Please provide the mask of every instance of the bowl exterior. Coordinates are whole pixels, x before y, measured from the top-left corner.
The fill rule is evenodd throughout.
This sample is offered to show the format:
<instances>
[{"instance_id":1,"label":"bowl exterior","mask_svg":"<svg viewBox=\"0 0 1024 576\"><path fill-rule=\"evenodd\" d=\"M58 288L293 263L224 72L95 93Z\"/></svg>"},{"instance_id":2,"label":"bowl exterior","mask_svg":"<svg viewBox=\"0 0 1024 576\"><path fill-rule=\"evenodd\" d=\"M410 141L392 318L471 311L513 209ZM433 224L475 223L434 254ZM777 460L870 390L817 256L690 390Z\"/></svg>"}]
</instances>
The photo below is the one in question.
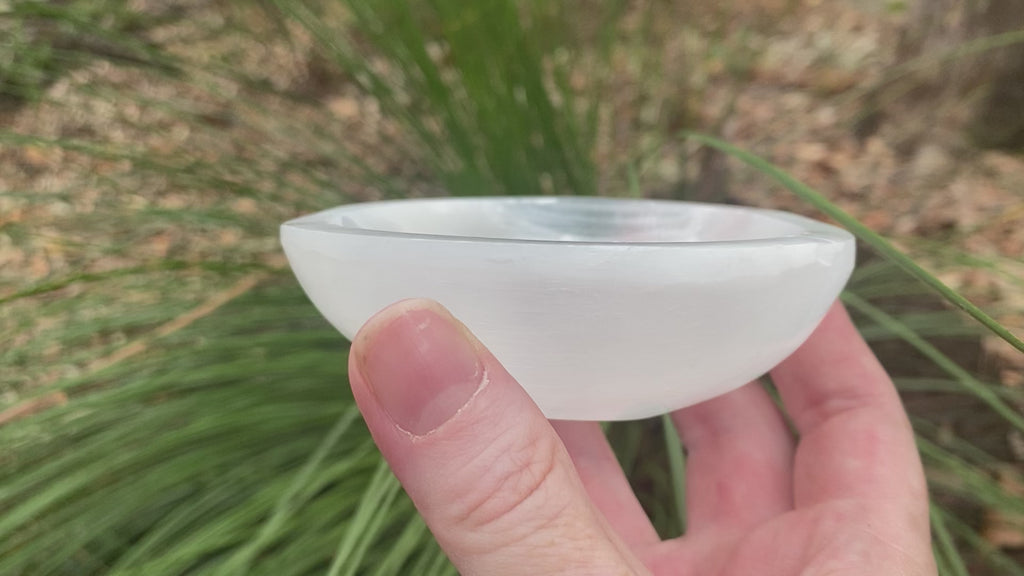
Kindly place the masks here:
<instances>
[{"instance_id":1,"label":"bowl exterior","mask_svg":"<svg viewBox=\"0 0 1024 576\"><path fill-rule=\"evenodd\" d=\"M416 297L432 298L447 307L491 349L550 419L621 420L649 417L694 404L736 388L768 371L791 353L808 337L841 291L854 267L854 238L788 238L773 242L741 244L630 245L490 242L339 233L285 224L281 231L282 244L296 276L313 303L332 325L350 339L373 314L395 301Z\"/></svg>"}]
</instances>

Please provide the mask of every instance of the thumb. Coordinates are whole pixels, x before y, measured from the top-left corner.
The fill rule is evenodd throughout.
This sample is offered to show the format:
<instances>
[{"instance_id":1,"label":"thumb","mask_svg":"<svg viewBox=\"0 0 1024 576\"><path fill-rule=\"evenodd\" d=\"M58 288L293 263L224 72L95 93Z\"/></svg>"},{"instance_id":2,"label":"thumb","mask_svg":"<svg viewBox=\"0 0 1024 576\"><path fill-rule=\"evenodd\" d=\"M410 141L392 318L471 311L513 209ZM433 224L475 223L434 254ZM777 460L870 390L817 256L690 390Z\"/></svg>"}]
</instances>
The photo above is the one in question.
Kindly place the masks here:
<instances>
[{"instance_id":1,"label":"thumb","mask_svg":"<svg viewBox=\"0 0 1024 576\"><path fill-rule=\"evenodd\" d=\"M590 502L560 440L539 409L483 345L441 306L428 300L407 300L389 307L371 319L355 338L349 363L353 393L376 442L436 538L463 575L608 574L644 574L643 566L625 549Z\"/></svg>"}]
</instances>

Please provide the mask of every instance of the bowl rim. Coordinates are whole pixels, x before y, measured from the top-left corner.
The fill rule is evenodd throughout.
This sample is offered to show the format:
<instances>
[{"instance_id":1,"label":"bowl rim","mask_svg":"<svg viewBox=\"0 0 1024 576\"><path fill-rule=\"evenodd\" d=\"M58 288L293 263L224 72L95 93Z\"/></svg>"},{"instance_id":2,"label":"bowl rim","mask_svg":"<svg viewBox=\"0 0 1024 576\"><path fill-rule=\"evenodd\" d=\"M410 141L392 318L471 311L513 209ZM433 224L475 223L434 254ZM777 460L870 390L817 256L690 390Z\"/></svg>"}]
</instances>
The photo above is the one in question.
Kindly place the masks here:
<instances>
[{"instance_id":1,"label":"bowl rim","mask_svg":"<svg viewBox=\"0 0 1024 576\"><path fill-rule=\"evenodd\" d=\"M287 229L321 232L330 234L446 242L562 246L650 247L684 247L785 245L815 243L846 243L854 241L854 236L843 228L797 214L780 210L731 204L642 198L583 196L445 196L439 197L409 198L347 203L291 219L281 224L281 232ZM723 211L755 212L766 217L787 222L803 229L800 233L759 238L704 241L664 241L568 240L529 238L512 238L403 232L343 226L328 220L343 212L369 209L401 203L495 203L508 203L609 205L613 204L686 205Z\"/></svg>"}]
</instances>

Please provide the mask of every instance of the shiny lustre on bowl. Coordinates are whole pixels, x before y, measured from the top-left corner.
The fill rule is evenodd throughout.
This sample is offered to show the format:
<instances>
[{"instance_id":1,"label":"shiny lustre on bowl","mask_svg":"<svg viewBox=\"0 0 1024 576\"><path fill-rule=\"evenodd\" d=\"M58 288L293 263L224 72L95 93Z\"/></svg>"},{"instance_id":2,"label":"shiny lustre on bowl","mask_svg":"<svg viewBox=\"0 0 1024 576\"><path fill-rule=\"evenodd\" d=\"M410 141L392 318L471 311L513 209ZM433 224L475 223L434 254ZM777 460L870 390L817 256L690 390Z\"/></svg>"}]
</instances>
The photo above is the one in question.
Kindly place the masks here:
<instances>
[{"instance_id":1,"label":"shiny lustre on bowl","mask_svg":"<svg viewBox=\"0 0 1024 576\"><path fill-rule=\"evenodd\" d=\"M744 207L655 200L569 197L504 197L416 199L344 205L286 222L281 228L281 242L298 280L321 314L349 339L369 317L391 303L414 296L433 299L447 307L487 345L550 419L625 420L657 415L723 394L761 375L792 353L811 333L850 277L855 257L854 237L842 229L789 213Z\"/></svg>"}]
</instances>

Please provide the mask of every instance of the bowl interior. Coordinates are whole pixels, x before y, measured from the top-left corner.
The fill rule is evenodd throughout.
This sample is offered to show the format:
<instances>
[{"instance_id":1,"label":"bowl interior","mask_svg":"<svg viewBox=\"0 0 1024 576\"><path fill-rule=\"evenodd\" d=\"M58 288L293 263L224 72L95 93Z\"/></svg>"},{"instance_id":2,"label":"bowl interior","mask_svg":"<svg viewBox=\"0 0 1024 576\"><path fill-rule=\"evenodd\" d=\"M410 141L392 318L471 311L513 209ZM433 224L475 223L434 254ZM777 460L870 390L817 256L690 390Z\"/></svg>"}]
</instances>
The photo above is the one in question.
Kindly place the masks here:
<instances>
[{"instance_id":1,"label":"bowl interior","mask_svg":"<svg viewBox=\"0 0 1024 576\"><path fill-rule=\"evenodd\" d=\"M558 197L554 198L477 198L409 200L350 205L320 214L319 223L345 230L363 230L389 233L506 240L575 242L621 242L644 243L745 241L800 236L810 233L806 222L778 212L719 205L661 201Z\"/></svg>"}]
</instances>

